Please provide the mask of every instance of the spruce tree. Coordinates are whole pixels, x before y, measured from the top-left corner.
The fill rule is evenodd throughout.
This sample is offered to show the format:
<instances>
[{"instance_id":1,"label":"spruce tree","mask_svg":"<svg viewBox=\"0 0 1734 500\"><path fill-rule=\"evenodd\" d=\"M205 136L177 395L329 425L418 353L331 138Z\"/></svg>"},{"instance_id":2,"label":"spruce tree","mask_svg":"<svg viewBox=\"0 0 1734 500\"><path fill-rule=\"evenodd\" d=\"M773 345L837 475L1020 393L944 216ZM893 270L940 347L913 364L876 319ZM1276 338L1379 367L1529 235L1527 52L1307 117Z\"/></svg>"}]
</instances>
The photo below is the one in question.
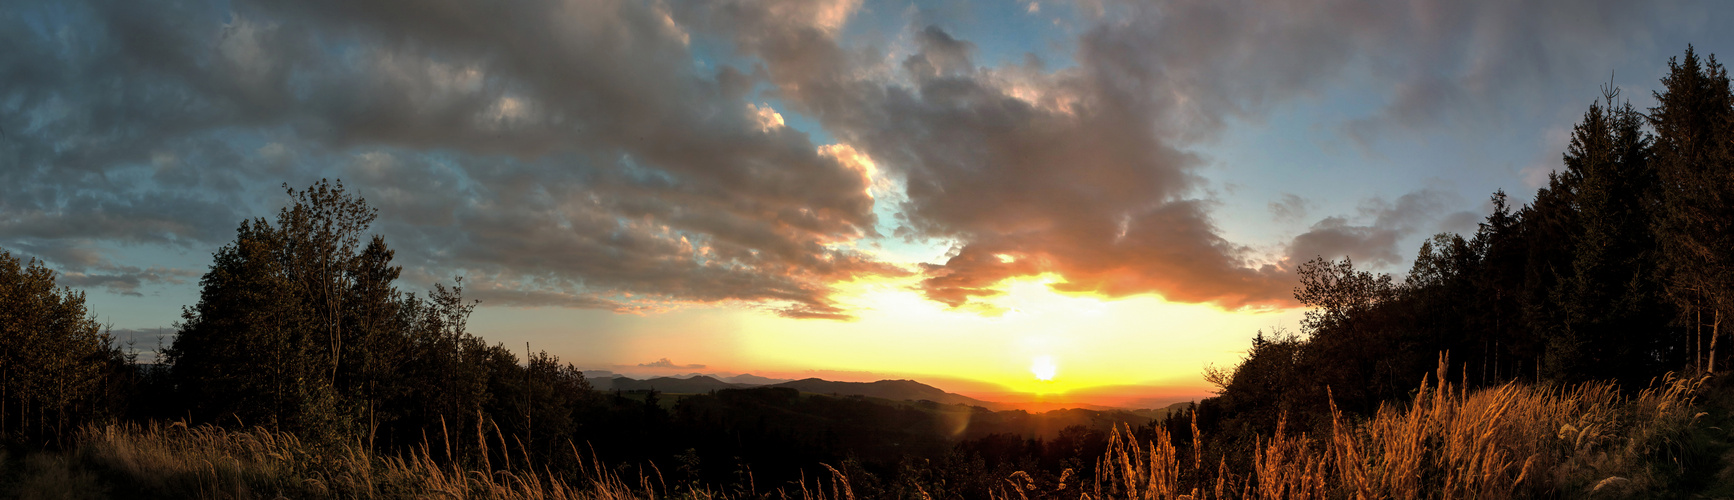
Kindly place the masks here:
<instances>
[{"instance_id":1,"label":"spruce tree","mask_svg":"<svg viewBox=\"0 0 1734 500\"><path fill-rule=\"evenodd\" d=\"M1730 142L1734 140L1734 101L1726 69L1712 56L1702 61L1690 46L1683 57L1669 60L1669 74L1662 80L1663 90L1655 93L1657 106L1650 109L1649 122L1656 134L1654 163L1658 174L1659 214L1655 219L1654 229L1661 253L1660 264L1666 276L1666 295L1679 306L1681 322L1694 332L1693 346L1702 354L1694 356L1705 370L1714 372L1719 363L1718 344L1722 325L1734 311L1734 160Z\"/></svg>"}]
</instances>

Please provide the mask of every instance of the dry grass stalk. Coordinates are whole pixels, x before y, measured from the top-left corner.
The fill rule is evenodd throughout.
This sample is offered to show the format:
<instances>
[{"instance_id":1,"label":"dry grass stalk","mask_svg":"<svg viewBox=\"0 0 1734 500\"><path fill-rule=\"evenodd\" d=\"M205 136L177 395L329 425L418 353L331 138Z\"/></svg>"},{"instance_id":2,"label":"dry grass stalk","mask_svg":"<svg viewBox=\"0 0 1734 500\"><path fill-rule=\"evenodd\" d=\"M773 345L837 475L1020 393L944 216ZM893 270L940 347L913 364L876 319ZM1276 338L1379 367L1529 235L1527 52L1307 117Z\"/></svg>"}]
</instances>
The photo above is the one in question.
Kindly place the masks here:
<instances>
[{"instance_id":1,"label":"dry grass stalk","mask_svg":"<svg viewBox=\"0 0 1734 500\"><path fill-rule=\"evenodd\" d=\"M1678 461L1687 453L1699 413L1692 398L1705 379L1664 377L1631 398L1623 397L1611 384L1593 383L1566 389L1509 385L1470 392L1446 381L1443 359L1438 374L1423 382L1411 403L1384 407L1364 423L1352 423L1333 406L1329 437L1289 436L1282 418L1274 435L1258 441L1246 471L1232 470L1228 459L1220 458L1213 476L1203 465L1203 441L1194 419L1189 465L1163 426L1155 427L1152 441L1139 443L1128 426L1114 429L1091 484L1066 485L1068 473L1054 492L1038 492L1036 480L1021 472L1010 477L991 497L1171 500L1356 498L1498 499L1599 494L1614 491L1640 495L1657 487L1656 459ZM358 446L316 450L291 436L261 428L238 430L177 424L115 425L85 428L71 453L25 457L21 495L101 485L95 473L104 473L141 492L202 498L344 497L348 498L655 499L661 497L705 499L726 497L704 489L670 490L653 463L631 482L571 448L579 471L569 476L504 459L497 470L487 458L489 443L508 443L496 426L492 439L477 425L480 471L453 460L449 436L437 452L428 443L402 457L379 457ZM845 471L827 467L831 477L799 482L799 491L776 490L763 495L808 500L855 500L857 496Z\"/></svg>"},{"instance_id":2,"label":"dry grass stalk","mask_svg":"<svg viewBox=\"0 0 1734 500\"><path fill-rule=\"evenodd\" d=\"M1296 499L1329 498L1382 499L1502 499L1583 495L1616 487L1627 492L1641 492L1657 486L1650 459L1657 456L1678 461L1696 419L1704 415L1693 405L1693 396L1706 379L1665 376L1629 399L1609 383L1589 383L1565 389L1510 384L1471 392L1445 378L1447 364L1442 356L1437 374L1422 382L1413 402L1381 408L1373 418L1352 424L1332 404L1332 425L1327 439L1286 435L1286 418L1279 421L1276 435L1258 440L1249 470L1237 475L1223 458L1212 478L1194 474L1198 488L1182 491L1176 453L1166 432L1158 427L1153 443L1136 443L1128 432L1116 431L1101 462L1089 498L1166 499ZM1200 470L1202 452L1193 452L1193 471ZM1194 423L1194 451L1203 447Z\"/></svg>"}]
</instances>

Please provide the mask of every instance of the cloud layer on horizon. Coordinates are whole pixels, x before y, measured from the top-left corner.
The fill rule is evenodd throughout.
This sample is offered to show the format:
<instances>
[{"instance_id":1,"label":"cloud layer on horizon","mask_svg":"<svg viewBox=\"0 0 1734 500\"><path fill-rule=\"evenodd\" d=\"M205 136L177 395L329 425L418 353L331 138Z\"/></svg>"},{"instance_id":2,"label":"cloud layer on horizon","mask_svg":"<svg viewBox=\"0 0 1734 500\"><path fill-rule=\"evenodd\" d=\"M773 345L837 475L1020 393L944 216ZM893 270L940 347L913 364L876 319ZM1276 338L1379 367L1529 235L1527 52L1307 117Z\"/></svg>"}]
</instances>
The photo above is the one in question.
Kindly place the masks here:
<instances>
[{"instance_id":1,"label":"cloud layer on horizon","mask_svg":"<svg viewBox=\"0 0 1734 500\"><path fill-rule=\"evenodd\" d=\"M64 283L136 295L140 286L187 283L197 271L124 262L121 250L149 247L198 256L227 241L239 220L274 211L283 182L298 187L322 177L341 178L382 211L380 224L412 281L427 283L466 274L466 292L490 305L652 310L685 303L742 304L797 318L849 318L833 298L842 282L879 277L912 277L927 298L955 307L982 304L1009 278L1058 275L1057 289L1118 297L1154 293L1172 301L1236 308L1291 306L1292 265L1313 255L1350 255L1377 264L1401 263L1395 245L1456 201L1424 189L1364 212L1370 226L1329 215L1268 256L1221 236L1198 149L1236 120L1256 120L1284 103L1316 96L1347 77L1368 78L1392 90L1387 103L1343 123L1341 133L1361 141L1441 123L1476 122L1546 91L1548 82L1602 71L1593 55L1622 47L1606 33L1643 32L1658 9L1619 2L1393 2L1335 0L1303 6L1269 1L1079 2L1063 20L1076 24L1070 61L982 62L981 47L949 30L945 17L910 7L889 41L856 40L846 30L866 7L854 0L419 2L404 0L248 0L229 3L28 2L0 14L0 162L0 246L46 259L64 271ZM875 246L900 240L952 247L941 263L888 262ZM1300 223L1309 210L1298 196L1270 205ZM817 124L817 131L789 125L796 115Z\"/></svg>"}]
</instances>

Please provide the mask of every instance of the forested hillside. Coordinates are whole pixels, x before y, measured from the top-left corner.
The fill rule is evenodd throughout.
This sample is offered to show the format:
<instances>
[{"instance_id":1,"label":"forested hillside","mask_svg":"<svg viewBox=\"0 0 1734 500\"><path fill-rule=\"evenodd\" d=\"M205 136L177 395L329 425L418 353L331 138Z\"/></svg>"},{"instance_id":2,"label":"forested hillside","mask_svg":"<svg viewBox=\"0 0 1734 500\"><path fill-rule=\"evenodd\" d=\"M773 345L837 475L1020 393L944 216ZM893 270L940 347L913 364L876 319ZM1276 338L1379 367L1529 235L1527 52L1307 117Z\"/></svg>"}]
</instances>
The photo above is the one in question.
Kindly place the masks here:
<instances>
[{"instance_id":1,"label":"forested hillside","mask_svg":"<svg viewBox=\"0 0 1734 500\"><path fill-rule=\"evenodd\" d=\"M1691 49L1672 62L1653 109L1639 111L1621 98L1619 89L1607 88L1575 126L1561 164L1528 204L1515 208L1503 191L1491 195L1493 210L1472 235L1438 234L1422 245L1405 279L1371 273L1344 259L1321 258L1300 266L1296 298L1310 309L1298 332L1261 332L1239 366L1207 374L1222 390L1200 408L1212 428L1270 431L1281 414L1289 413L1293 429L1315 429L1328 419L1330 401L1346 411L1367 416L1385 402L1407 398L1444 352L1450 356L1449 378L1474 388L1518 382L1546 385L1609 379L1635 391L1667 372L1726 372L1730 354L1720 327L1734 310L1734 153L1734 115L1727 71L1713 56L1703 59Z\"/></svg>"}]
</instances>

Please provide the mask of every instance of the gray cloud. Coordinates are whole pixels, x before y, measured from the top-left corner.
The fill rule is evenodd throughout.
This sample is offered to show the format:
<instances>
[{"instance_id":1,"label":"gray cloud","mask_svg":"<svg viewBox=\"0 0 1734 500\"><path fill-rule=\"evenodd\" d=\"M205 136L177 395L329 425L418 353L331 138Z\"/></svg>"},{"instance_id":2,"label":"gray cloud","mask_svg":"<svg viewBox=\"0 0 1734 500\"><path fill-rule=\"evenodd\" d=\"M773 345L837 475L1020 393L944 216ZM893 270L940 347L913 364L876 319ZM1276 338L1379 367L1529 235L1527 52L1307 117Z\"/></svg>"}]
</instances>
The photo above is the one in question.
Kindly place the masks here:
<instances>
[{"instance_id":1,"label":"gray cloud","mask_svg":"<svg viewBox=\"0 0 1734 500\"><path fill-rule=\"evenodd\" d=\"M117 295L141 296L140 287L146 285L177 285L195 281L201 274L196 271L159 266L143 268L116 264L91 245L68 244L52 239L45 245L33 239L24 239L12 245L0 249L9 253L15 250L18 256L37 259L58 269L56 284L60 286L89 289L100 288Z\"/></svg>"},{"instance_id":2,"label":"gray cloud","mask_svg":"<svg viewBox=\"0 0 1734 500\"><path fill-rule=\"evenodd\" d=\"M136 361L143 363L157 363L160 348L168 347L173 341L178 329L171 327L161 327L159 328L120 328L112 329L108 332L116 342L116 346L122 350L123 354L131 354L136 356Z\"/></svg>"},{"instance_id":3,"label":"gray cloud","mask_svg":"<svg viewBox=\"0 0 1734 500\"><path fill-rule=\"evenodd\" d=\"M1049 71L1037 62L983 68L971 60L971 45L934 25L911 26L912 53L894 64L873 48L839 45L821 14L838 2L705 2L684 10L682 19L732 40L742 52L761 59L776 95L905 177L907 188L899 236L957 241L954 253L945 264L927 266L923 288L930 298L956 306L999 293L994 285L1007 278L1053 272L1069 281L1057 288L1118 296L1155 292L1172 300L1228 306L1287 305L1293 278L1277 266L1257 265L1246 247L1221 239L1202 203L1197 159L1187 150L1213 138L1233 119L1257 119L1281 103L1320 94L1351 71L1369 71L1374 86L1394 89L1385 106L1344 126L1364 135L1374 128L1448 126L1534 100L1557 79L1582 75L1606 54L1586 47L1619 48L1623 42L1606 34L1641 28L1655 9L1621 2L1388 2L1349 0L1305 4L1243 0L1222 2L1127 2L1101 6L1103 15L1077 39L1074 67ZM1405 196L1392 207L1373 207L1365 226L1340 218L1326 219L1290 244L1289 266L1300 254L1349 255L1380 265L1400 262L1397 241L1418 231L1417 210L1444 210L1431 191ZM1293 214L1304 205L1281 199L1275 210ZM1513 20L1546 17L1537 29ZM1574 41L1562 47L1546 40Z\"/></svg>"},{"instance_id":4,"label":"gray cloud","mask_svg":"<svg viewBox=\"0 0 1734 500\"><path fill-rule=\"evenodd\" d=\"M53 241L45 243L25 239L14 241L9 247L64 270L82 270L103 265L107 262L107 258L87 242L75 242Z\"/></svg>"},{"instance_id":5,"label":"gray cloud","mask_svg":"<svg viewBox=\"0 0 1734 500\"><path fill-rule=\"evenodd\" d=\"M1305 219L1309 211L1315 205L1311 201L1292 193L1283 193L1278 200L1269 203L1268 208L1274 219L1279 222L1290 223L1300 222Z\"/></svg>"},{"instance_id":6,"label":"gray cloud","mask_svg":"<svg viewBox=\"0 0 1734 500\"><path fill-rule=\"evenodd\" d=\"M141 285L152 284L184 284L199 277L201 273L196 271L159 267L152 267L144 269L128 266L110 266L94 272L66 271L60 273L55 279L58 285L82 288L92 288L101 287L114 294L134 296L143 296L138 290Z\"/></svg>"},{"instance_id":7,"label":"gray cloud","mask_svg":"<svg viewBox=\"0 0 1734 500\"><path fill-rule=\"evenodd\" d=\"M274 209L276 182L304 183L323 176L344 177L382 210L381 224L406 264L432 276L471 273L523 286L517 290L476 289L494 304L632 309L640 302L754 302L795 317L847 317L830 300L830 283L862 276L905 272L849 249L851 241L874 236L875 215L864 172L790 128L764 125L762 111L746 100L740 71L709 74L694 70L687 36L660 4L586 2L426 3L383 0L358 2L239 2L229 6L193 3L162 9L103 3L69 5L60 34L33 29L18 12L0 14L11 55L0 55L1 100L14 108L0 124L9 133L1 151L21 166L0 172L13 191L0 198L0 242L89 252L97 241L213 247L245 216ZM143 273L78 274L74 279L127 292L154 279ZM54 10L26 4L28 13L54 19Z\"/></svg>"},{"instance_id":8,"label":"gray cloud","mask_svg":"<svg viewBox=\"0 0 1734 500\"><path fill-rule=\"evenodd\" d=\"M1340 216L1327 217L1314 224L1309 231L1294 238L1289 245L1287 261L1291 267L1318 257L1335 260L1347 257L1363 266L1399 266L1407 262L1406 250L1398 247L1400 242L1434 226L1441 219L1440 215L1460 201L1457 197L1443 191L1425 189L1400 196L1394 203L1375 198L1363 203L1358 220L1367 221L1358 225L1349 218ZM1445 217L1445 222L1450 224L1475 215L1465 212L1457 212Z\"/></svg>"},{"instance_id":9,"label":"gray cloud","mask_svg":"<svg viewBox=\"0 0 1734 500\"><path fill-rule=\"evenodd\" d=\"M899 234L908 237L959 241L956 253L945 264L928 266L922 288L929 298L955 306L1000 293L994 286L1006 278L1056 272L1068 281L1055 288L1120 296L1155 292L1175 301L1216 303L1230 307L1284 303L1288 286L1276 268L1250 268L1245 261L1246 249L1220 238L1200 201L1190 197L1201 182L1194 172L1201 161L1176 147L1180 140L1169 126L1175 117L1173 97L1149 86L1163 77L1162 68L1149 65L1125 38L1139 36L1137 27L1102 27L1081 39L1077 67L1048 73L1038 65L981 68L969 60L969 46L933 25L915 29L916 52L904 58L891 79L873 56L837 45L819 21L766 23L768 12L819 8L804 2L724 2L696 17L733 28L737 45L762 59L779 96L796 104L799 112L818 118L831 131L903 174L907 188Z\"/></svg>"},{"instance_id":10,"label":"gray cloud","mask_svg":"<svg viewBox=\"0 0 1734 500\"><path fill-rule=\"evenodd\" d=\"M0 244L51 260L79 282L124 293L185 275L109 263L102 252L117 245L157 245L197 254L225 242L240 219L272 211L283 200L278 186L340 176L382 210L379 226L415 277L473 276L473 292L491 305L584 307L631 311L683 303L749 303L792 317L847 318L830 297L841 280L905 272L852 248L883 236L957 243L955 257L924 270L923 291L953 306L990 294L1006 278L1053 272L1068 278L1061 288L1120 296L1144 293L1232 307L1288 304L1291 276L1221 237L1211 220L1194 147L1215 137L1233 119L1257 119L1283 103L1324 93L1352 70L1393 91L1380 109L1342 125L1352 138L1464 122L1533 100L1554 80L1604 71L1600 58L1619 49L1662 8L1628 3L1334 0L1304 5L1262 0L1094 3L1081 9L1100 13L1076 40L1075 64L1051 70L1039 61L982 68L974 44L945 30L943 15L925 15L907 31L909 53L838 41L855 1L492 2L384 0L243 1L235 2L18 2L0 15L0 218ZM1314 252L1392 262L1394 241L1417 230L1404 198L1356 218L1327 218L1290 244L1289 260ZM864 165L775 120L767 100L788 106L869 157L904 191L875 200ZM695 41L735 50L711 68L694 65ZM877 233L879 203L897 204L896 234ZM1305 206L1286 198L1272 204L1273 216L1303 218Z\"/></svg>"},{"instance_id":11,"label":"gray cloud","mask_svg":"<svg viewBox=\"0 0 1734 500\"><path fill-rule=\"evenodd\" d=\"M1514 2L1494 0L1385 2L1376 0L1332 0L1302 4L1269 0L1116 2L1088 37L1099 37L1124 51L1118 58L1152 68L1149 88L1177 96L1169 113L1176 137L1214 133L1231 117L1257 117L1286 100L1323 93L1352 70L1356 79L1390 91L1380 109L1342 124L1346 134L1367 140L1390 131L1421 131L1489 125L1494 117L1510 117L1513 112L1552 112L1534 108L1536 103L1549 102L1562 79L1604 76L1611 58L1633 50L1634 42L1647 43L1646 32L1659 14L1692 2L1670 2L1664 5L1607 0L1550 0Z\"/></svg>"}]
</instances>

